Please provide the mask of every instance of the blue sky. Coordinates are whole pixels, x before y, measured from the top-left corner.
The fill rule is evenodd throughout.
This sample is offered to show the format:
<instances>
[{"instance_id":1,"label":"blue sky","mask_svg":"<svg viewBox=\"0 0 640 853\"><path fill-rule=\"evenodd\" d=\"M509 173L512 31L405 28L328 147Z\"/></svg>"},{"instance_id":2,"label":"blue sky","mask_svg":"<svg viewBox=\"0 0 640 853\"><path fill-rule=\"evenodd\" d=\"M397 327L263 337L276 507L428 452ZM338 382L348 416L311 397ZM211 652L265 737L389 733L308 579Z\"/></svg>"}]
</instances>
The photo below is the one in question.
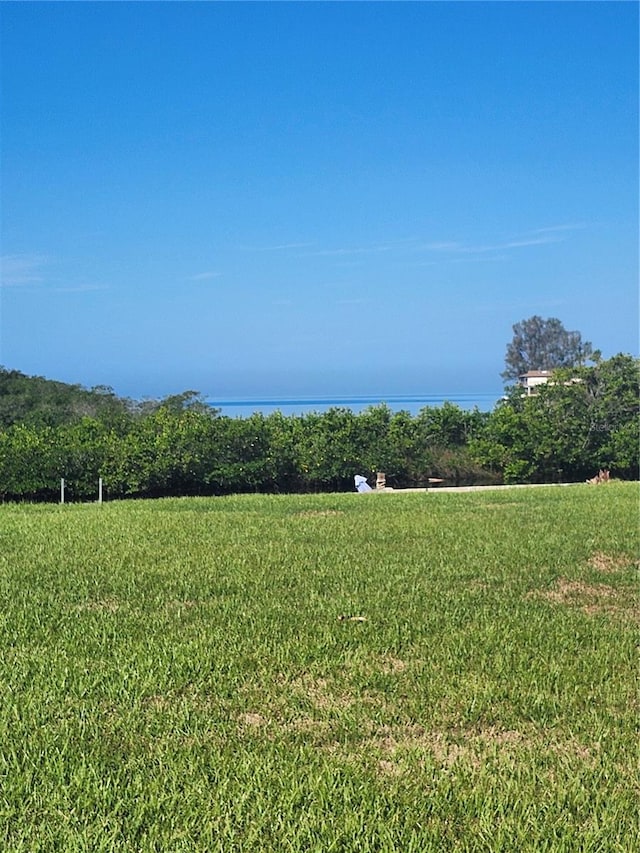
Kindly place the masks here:
<instances>
[{"instance_id":1,"label":"blue sky","mask_svg":"<svg viewBox=\"0 0 640 853\"><path fill-rule=\"evenodd\" d=\"M9 368L85 385L109 384L122 396L157 397L193 388L208 397L302 395L500 394L505 351L514 323L534 314L558 318L608 355L638 351L638 6L634 3L2 3L2 263L0 363Z\"/></svg>"}]
</instances>

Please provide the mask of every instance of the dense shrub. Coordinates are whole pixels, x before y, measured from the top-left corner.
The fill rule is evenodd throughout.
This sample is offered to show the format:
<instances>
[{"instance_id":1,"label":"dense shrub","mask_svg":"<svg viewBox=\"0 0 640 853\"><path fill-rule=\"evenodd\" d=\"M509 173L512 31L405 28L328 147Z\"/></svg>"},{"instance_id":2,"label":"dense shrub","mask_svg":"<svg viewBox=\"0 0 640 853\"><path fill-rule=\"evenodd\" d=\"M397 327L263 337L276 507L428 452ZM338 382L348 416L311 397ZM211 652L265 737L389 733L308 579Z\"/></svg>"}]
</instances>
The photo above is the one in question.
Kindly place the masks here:
<instances>
[{"instance_id":1,"label":"dense shrub","mask_svg":"<svg viewBox=\"0 0 640 853\"><path fill-rule=\"evenodd\" d=\"M29 413L22 422L14 420L8 392L3 398L4 427L0 427L0 496L6 500L51 500L59 496L60 478L66 478L68 499L95 499L100 477L108 497L352 490L354 473L374 478L377 471L385 471L388 485L398 488L425 485L433 476L453 485L495 482L544 482L581 480L606 467L617 477L638 477L639 401L637 359L620 355L591 367L559 372L535 396L524 397L521 388L512 388L491 414L464 410L452 404L423 409L418 415L391 411L386 405L376 406L357 414L343 407L301 416L255 414L248 418L229 418L210 408L192 390L157 403L123 404L107 388L85 392L72 385L70 396L38 379L28 394L26 376L10 377L0 389L14 388L19 411ZM37 389L43 391L43 416L38 416Z\"/></svg>"}]
</instances>

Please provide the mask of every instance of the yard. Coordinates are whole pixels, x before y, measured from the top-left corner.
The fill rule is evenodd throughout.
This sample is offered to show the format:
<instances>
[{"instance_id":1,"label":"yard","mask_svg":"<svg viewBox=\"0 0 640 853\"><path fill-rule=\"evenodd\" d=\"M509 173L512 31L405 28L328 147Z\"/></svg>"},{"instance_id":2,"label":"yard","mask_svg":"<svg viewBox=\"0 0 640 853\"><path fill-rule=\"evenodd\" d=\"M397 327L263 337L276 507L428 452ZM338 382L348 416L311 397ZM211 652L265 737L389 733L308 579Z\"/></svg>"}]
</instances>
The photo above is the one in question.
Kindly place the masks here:
<instances>
[{"instance_id":1,"label":"yard","mask_svg":"<svg viewBox=\"0 0 640 853\"><path fill-rule=\"evenodd\" d=\"M0 847L13 853L101 851L248 851L403 851L631 851L638 843L636 768L637 676L638 486L629 482L603 485L436 494L257 496L84 504L0 506L0 775Z\"/></svg>"}]
</instances>

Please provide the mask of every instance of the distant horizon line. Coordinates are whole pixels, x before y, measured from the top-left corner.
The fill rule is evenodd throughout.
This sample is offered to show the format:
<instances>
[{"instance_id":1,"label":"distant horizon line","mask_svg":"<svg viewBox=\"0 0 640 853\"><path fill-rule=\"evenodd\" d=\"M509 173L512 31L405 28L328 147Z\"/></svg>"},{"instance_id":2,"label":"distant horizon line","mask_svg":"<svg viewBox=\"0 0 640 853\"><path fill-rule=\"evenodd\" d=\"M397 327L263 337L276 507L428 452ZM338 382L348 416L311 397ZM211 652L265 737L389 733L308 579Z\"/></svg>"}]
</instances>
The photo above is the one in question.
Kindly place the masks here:
<instances>
[{"instance_id":1,"label":"distant horizon line","mask_svg":"<svg viewBox=\"0 0 640 853\"><path fill-rule=\"evenodd\" d=\"M252 405L258 405L271 406L276 404L283 405L320 405L350 403L361 405L365 404L442 402L451 401L497 400L503 395L496 392L463 392L451 394L407 394L377 395L373 394L361 395L296 395L268 396L262 395L237 397L231 396L219 397L211 395L203 395L206 403L212 406L241 407Z\"/></svg>"}]
</instances>

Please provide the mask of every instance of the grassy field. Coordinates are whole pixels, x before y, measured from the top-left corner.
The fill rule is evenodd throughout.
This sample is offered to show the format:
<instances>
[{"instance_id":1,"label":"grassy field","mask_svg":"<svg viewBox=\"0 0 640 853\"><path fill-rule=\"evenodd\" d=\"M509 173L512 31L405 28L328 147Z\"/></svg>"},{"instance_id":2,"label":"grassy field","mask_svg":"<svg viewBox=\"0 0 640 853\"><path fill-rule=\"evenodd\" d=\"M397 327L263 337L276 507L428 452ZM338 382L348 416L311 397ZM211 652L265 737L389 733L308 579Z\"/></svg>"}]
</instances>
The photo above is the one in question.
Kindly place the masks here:
<instances>
[{"instance_id":1,"label":"grassy field","mask_svg":"<svg viewBox=\"0 0 640 853\"><path fill-rule=\"evenodd\" d=\"M631 851L639 843L636 775L638 486L614 483L607 486L508 490L461 494L258 496L84 505L0 505L0 850L26 851L213 851L318 851Z\"/></svg>"}]
</instances>

